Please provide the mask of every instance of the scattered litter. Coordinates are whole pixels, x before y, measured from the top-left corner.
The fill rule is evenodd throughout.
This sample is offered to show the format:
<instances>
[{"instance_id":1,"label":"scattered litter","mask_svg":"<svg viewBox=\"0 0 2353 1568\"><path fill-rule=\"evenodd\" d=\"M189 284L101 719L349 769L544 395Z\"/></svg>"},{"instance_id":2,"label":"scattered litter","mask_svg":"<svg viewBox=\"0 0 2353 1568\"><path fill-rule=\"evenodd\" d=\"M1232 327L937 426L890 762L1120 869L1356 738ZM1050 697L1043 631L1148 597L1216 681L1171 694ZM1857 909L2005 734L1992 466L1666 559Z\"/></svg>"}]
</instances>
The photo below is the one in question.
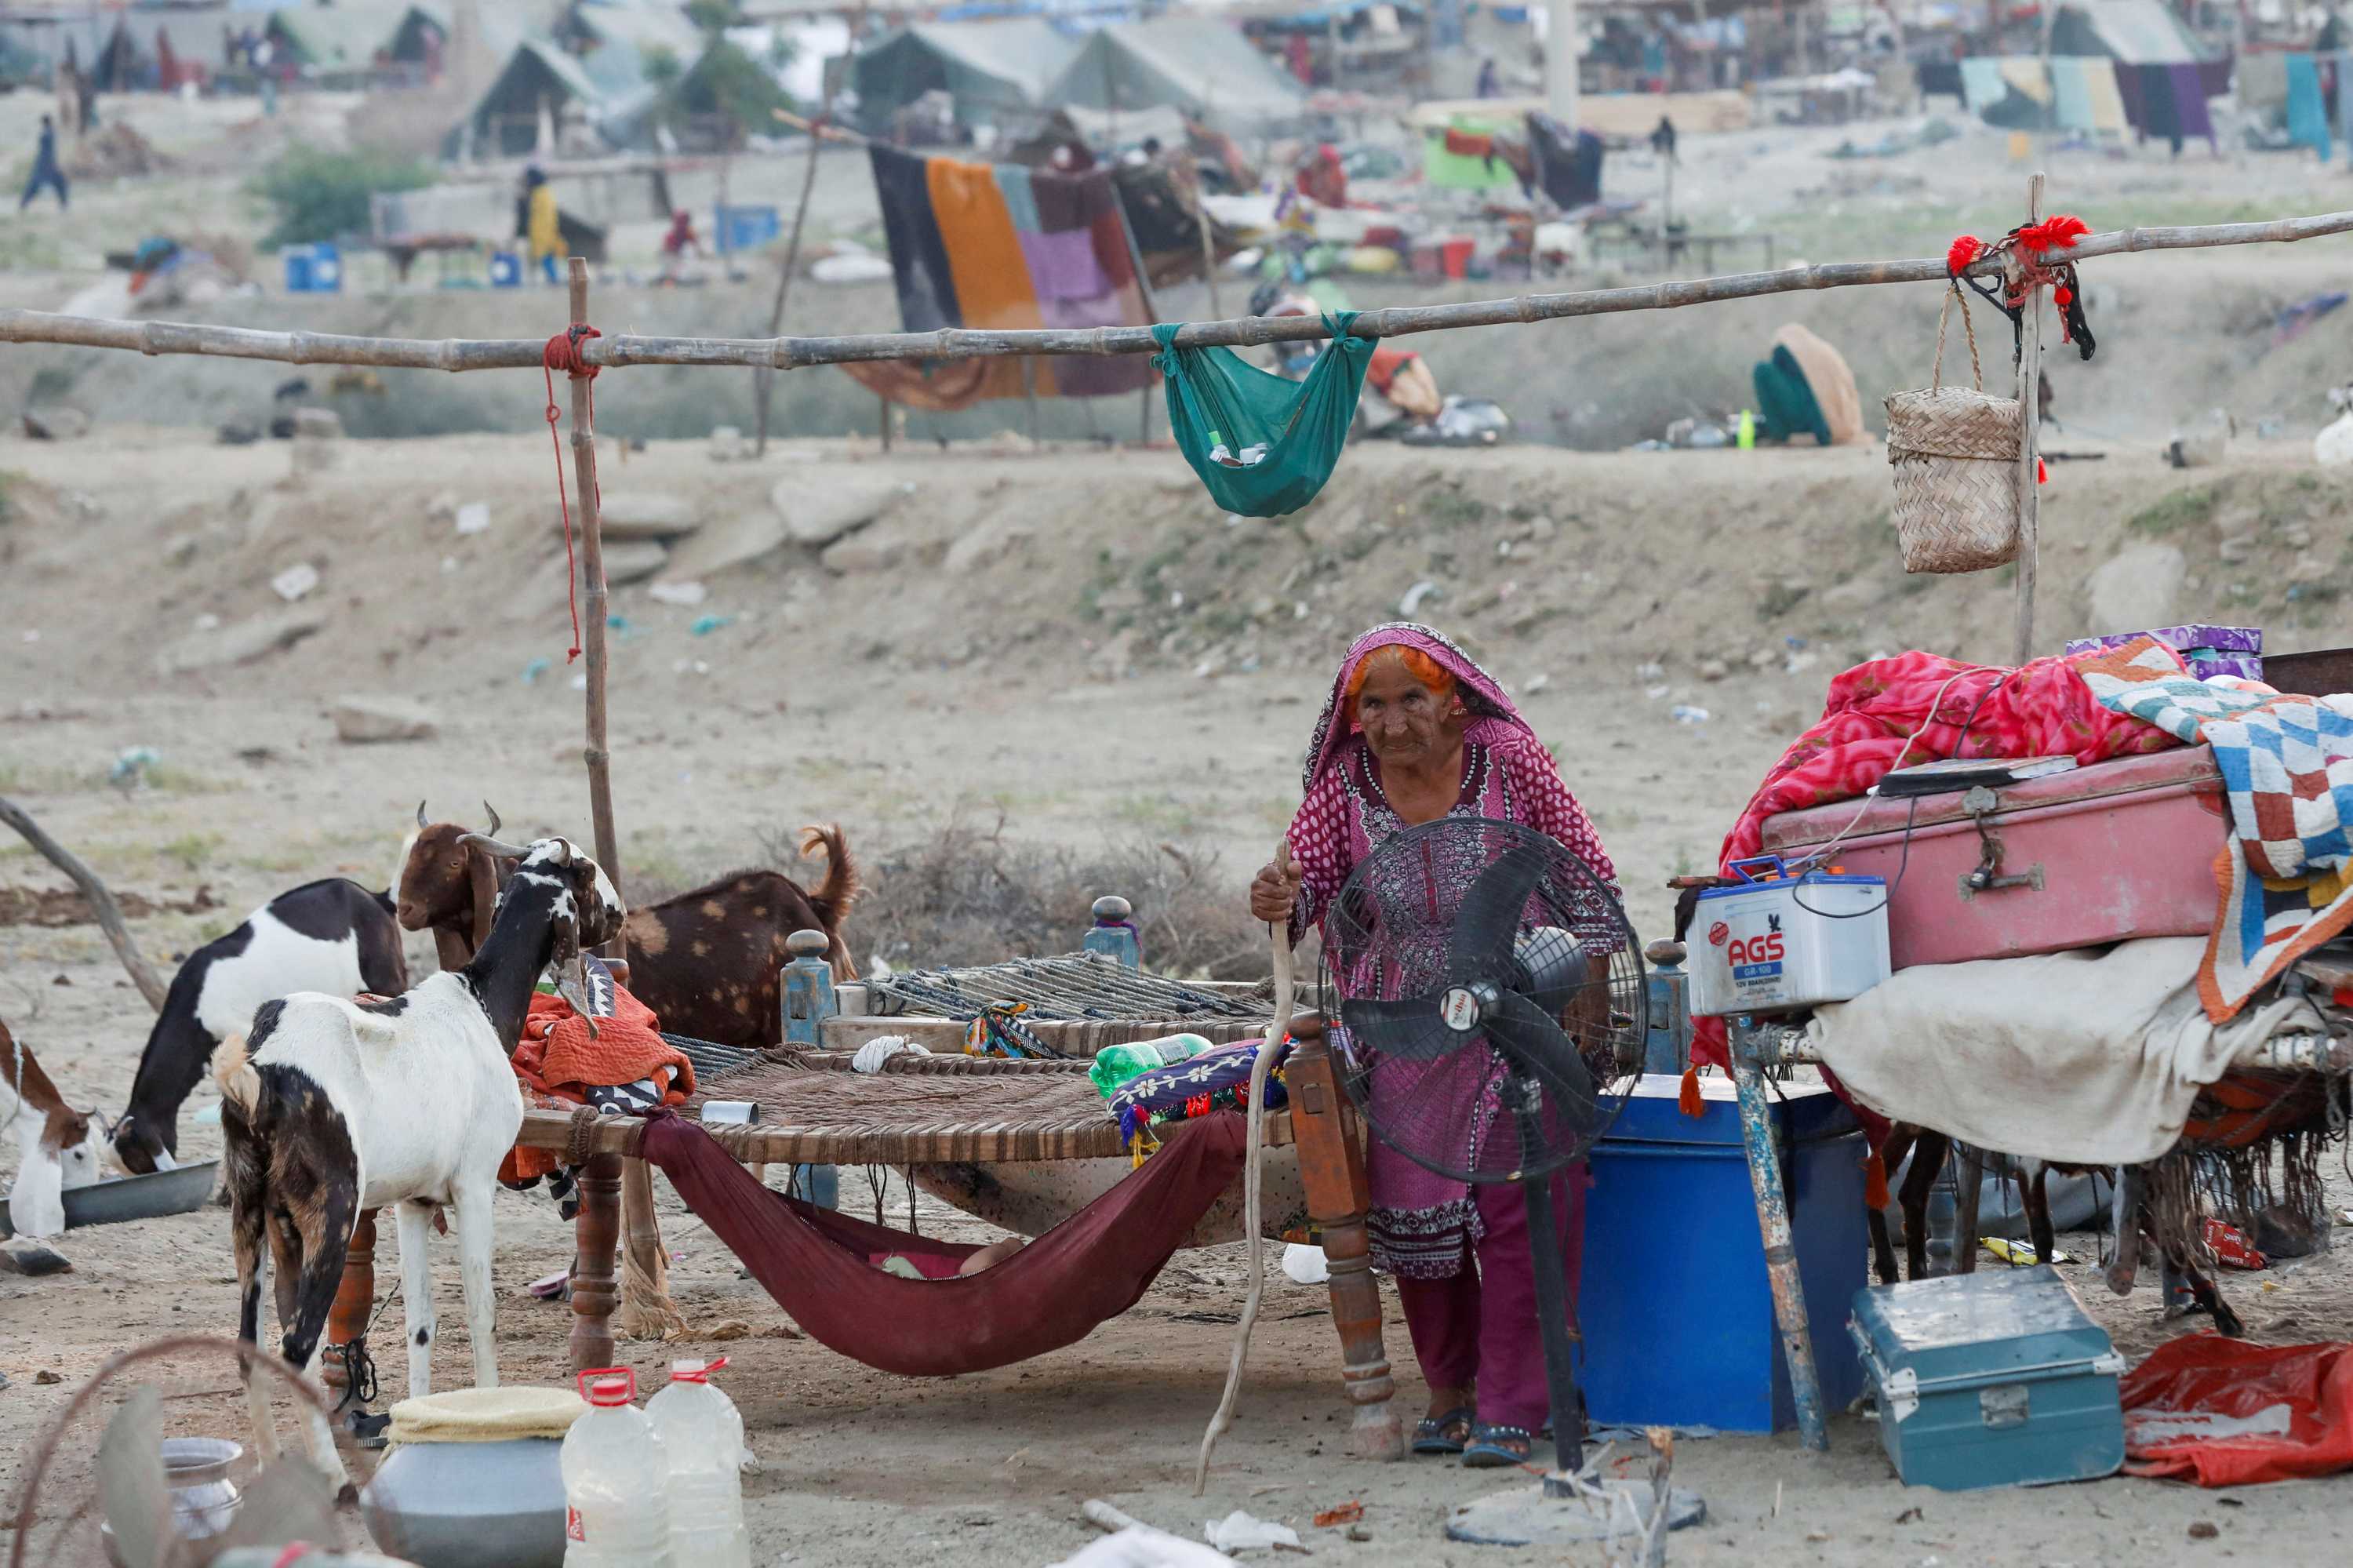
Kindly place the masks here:
<instances>
[{"instance_id":1,"label":"scattered litter","mask_svg":"<svg viewBox=\"0 0 2353 1568\"><path fill-rule=\"evenodd\" d=\"M535 1298L550 1300L563 1299L568 1285L568 1270L559 1270L531 1282L526 1287L527 1293Z\"/></svg>"},{"instance_id":2,"label":"scattered litter","mask_svg":"<svg viewBox=\"0 0 2353 1568\"><path fill-rule=\"evenodd\" d=\"M1329 1277L1328 1261L1323 1249L1319 1246L1298 1244L1286 1244L1282 1265L1285 1277L1296 1284L1312 1286L1327 1282Z\"/></svg>"},{"instance_id":3,"label":"scattered litter","mask_svg":"<svg viewBox=\"0 0 2353 1568\"><path fill-rule=\"evenodd\" d=\"M1669 684L1662 683L1646 688L1645 696L1650 700L1656 701L1668 695L1672 689Z\"/></svg>"},{"instance_id":4,"label":"scattered litter","mask_svg":"<svg viewBox=\"0 0 2353 1568\"><path fill-rule=\"evenodd\" d=\"M487 502L472 502L460 506L455 512L455 532L461 536L477 535L487 531L491 524L491 515Z\"/></svg>"},{"instance_id":5,"label":"scattered litter","mask_svg":"<svg viewBox=\"0 0 2353 1568\"><path fill-rule=\"evenodd\" d=\"M2205 1239L2209 1249L2219 1261L2228 1266L2249 1271L2269 1267L2269 1260L2236 1228L2219 1219L2210 1217L2206 1222Z\"/></svg>"},{"instance_id":6,"label":"scattered litter","mask_svg":"<svg viewBox=\"0 0 2353 1568\"><path fill-rule=\"evenodd\" d=\"M119 789L127 789L138 787L145 782L149 769L161 761L161 755L154 748L144 746L137 746L122 750L110 768L109 783Z\"/></svg>"},{"instance_id":7,"label":"scattered litter","mask_svg":"<svg viewBox=\"0 0 2353 1568\"><path fill-rule=\"evenodd\" d=\"M1541 692L1548 686L1550 678L1548 673L1540 673L1527 680L1522 690L1525 694L1532 695Z\"/></svg>"},{"instance_id":8,"label":"scattered litter","mask_svg":"<svg viewBox=\"0 0 2353 1568\"><path fill-rule=\"evenodd\" d=\"M1980 1237L1980 1245L1983 1251L1999 1261L2021 1266L2036 1265L2038 1258L2032 1243L2000 1237ZM2051 1259L2054 1265L2075 1262L2072 1255L2054 1248Z\"/></svg>"},{"instance_id":9,"label":"scattered litter","mask_svg":"<svg viewBox=\"0 0 2353 1568\"><path fill-rule=\"evenodd\" d=\"M1296 1531L1288 1526L1257 1518L1241 1510L1235 1510L1222 1520L1204 1523L1206 1540L1220 1552L1233 1553L1253 1550L1270 1549L1304 1551Z\"/></svg>"},{"instance_id":10,"label":"scattered litter","mask_svg":"<svg viewBox=\"0 0 2353 1568\"><path fill-rule=\"evenodd\" d=\"M1361 1500L1351 1499L1329 1509L1318 1511L1313 1518L1315 1528L1325 1529L1356 1522L1364 1519L1365 1510Z\"/></svg>"},{"instance_id":11,"label":"scattered litter","mask_svg":"<svg viewBox=\"0 0 2353 1568\"><path fill-rule=\"evenodd\" d=\"M539 657L528 662L522 673L522 683L527 685L535 683L552 666L552 661L546 657Z\"/></svg>"},{"instance_id":12,"label":"scattered litter","mask_svg":"<svg viewBox=\"0 0 2353 1568\"><path fill-rule=\"evenodd\" d=\"M318 587L321 577L316 568L308 563L298 563L270 578L270 587L284 600L290 603L299 601Z\"/></svg>"},{"instance_id":13,"label":"scattered litter","mask_svg":"<svg viewBox=\"0 0 2353 1568\"><path fill-rule=\"evenodd\" d=\"M712 613L708 613L695 619L690 629L691 635L701 637L708 635L731 624L733 618Z\"/></svg>"},{"instance_id":14,"label":"scattered litter","mask_svg":"<svg viewBox=\"0 0 2353 1568\"><path fill-rule=\"evenodd\" d=\"M459 564L456 556L444 556L440 563L440 569L444 575L455 575L459 568Z\"/></svg>"},{"instance_id":15,"label":"scattered litter","mask_svg":"<svg viewBox=\"0 0 2353 1568\"><path fill-rule=\"evenodd\" d=\"M573 675L570 684L573 691L585 693L587 688L587 678L585 673Z\"/></svg>"},{"instance_id":16,"label":"scattered litter","mask_svg":"<svg viewBox=\"0 0 2353 1568\"><path fill-rule=\"evenodd\" d=\"M1639 665L1635 672L1636 680L1647 683L1655 683L1664 679L1665 673L1662 663L1652 660Z\"/></svg>"},{"instance_id":17,"label":"scattered litter","mask_svg":"<svg viewBox=\"0 0 2353 1568\"><path fill-rule=\"evenodd\" d=\"M1708 709L1692 704L1678 704L1670 710L1670 716L1676 722L1688 725L1704 725L1712 717Z\"/></svg>"},{"instance_id":18,"label":"scattered litter","mask_svg":"<svg viewBox=\"0 0 2353 1568\"><path fill-rule=\"evenodd\" d=\"M1137 1524L1096 1541L1058 1564L1054 1568L1233 1568L1233 1560L1216 1550Z\"/></svg>"},{"instance_id":19,"label":"scattered litter","mask_svg":"<svg viewBox=\"0 0 2353 1568\"><path fill-rule=\"evenodd\" d=\"M1590 1428L1587 1435L1588 1443L1624 1443L1630 1445L1647 1445L1647 1433L1657 1429L1650 1426L1618 1425ZM1709 1439L1721 1435L1720 1430L1706 1425L1676 1425L1668 1429L1676 1439Z\"/></svg>"},{"instance_id":20,"label":"scattered litter","mask_svg":"<svg viewBox=\"0 0 2353 1568\"><path fill-rule=\"evenodd\" d=\"M1437 583L1425 579L1411 586L1399 602L1399 614L1403 619L1412 620L1425 600L1441 592Z\"/></svg>"}]
</instances>

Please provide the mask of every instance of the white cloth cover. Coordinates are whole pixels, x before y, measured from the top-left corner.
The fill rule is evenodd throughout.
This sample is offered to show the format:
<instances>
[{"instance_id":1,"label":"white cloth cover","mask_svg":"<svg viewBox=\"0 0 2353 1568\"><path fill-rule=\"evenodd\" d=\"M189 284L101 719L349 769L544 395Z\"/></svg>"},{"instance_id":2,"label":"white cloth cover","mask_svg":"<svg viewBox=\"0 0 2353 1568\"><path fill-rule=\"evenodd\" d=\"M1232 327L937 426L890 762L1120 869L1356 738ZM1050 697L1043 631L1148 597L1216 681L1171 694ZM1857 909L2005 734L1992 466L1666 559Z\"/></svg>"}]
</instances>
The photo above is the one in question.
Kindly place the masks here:
<instances>
[{"instance_id":1,"label":"white cloth cover","mask_svg":"<svg viewBox=\"0 0 2353 1568\"><path fill-rule=\"evenodd\" d=\"M1852 1001L1818 1009L1808 1033L1820 1059L1860 1100L1892 1118L1930 1126L1978 1147L2022 1157L2093 1165L2138 1164L2158 1158L2175 1146L2199 1088L2221 1079L2235 1057L2279 1033L2327 1033L2322 1018L2307 1001L2275 997L2217 1028L2205 1017L2195 986L2205 938L2168 937L2041 956L1907 968Z\"/></svg>"}]
</instances>

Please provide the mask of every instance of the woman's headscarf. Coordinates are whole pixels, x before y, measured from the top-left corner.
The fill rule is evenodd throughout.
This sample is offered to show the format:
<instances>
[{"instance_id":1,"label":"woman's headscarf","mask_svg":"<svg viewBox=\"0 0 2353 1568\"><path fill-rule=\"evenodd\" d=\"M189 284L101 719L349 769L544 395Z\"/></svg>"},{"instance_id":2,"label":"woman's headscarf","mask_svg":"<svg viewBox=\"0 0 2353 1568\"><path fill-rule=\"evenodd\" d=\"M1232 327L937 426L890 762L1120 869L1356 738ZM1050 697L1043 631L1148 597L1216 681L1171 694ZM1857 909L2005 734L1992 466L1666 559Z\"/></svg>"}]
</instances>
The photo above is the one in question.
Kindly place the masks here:
<instances>
[{"instance_id":1,"label":"woman's headscarf","mask_svg":"<svg viewBox=\"0 0 2353 1568\"><path fill-rule=\"evenodd\" d=\"M1453 677L1465 709L1475 716L1498 719L1523 731L1533 740L1534 735L1499 683L1451 641L1431 628L1417 623L1398 622L1379 625L1359 635L1347 649L1316 725L1304 762L1303 788L1311 792L1318 780L1337 760L1355 728L1346 693L1357 670L1368 656L1387 646L1414 650L1430 659Z\"/></svg>"}]
</instances>

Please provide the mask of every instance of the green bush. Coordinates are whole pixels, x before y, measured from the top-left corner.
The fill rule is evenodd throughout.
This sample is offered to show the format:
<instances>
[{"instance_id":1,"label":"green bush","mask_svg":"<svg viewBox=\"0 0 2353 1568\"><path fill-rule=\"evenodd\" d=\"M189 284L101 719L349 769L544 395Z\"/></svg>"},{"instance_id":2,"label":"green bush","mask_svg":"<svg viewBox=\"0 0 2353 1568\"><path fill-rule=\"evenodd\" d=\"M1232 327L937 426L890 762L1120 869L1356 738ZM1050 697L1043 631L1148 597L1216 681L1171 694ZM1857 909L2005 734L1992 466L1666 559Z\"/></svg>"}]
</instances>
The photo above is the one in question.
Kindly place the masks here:
<instances>
[{"instance_id":1,"label":"green bush","mask_svg":"<svg viewBox=\"0 0 2353 1568\"><path fill-rule=\"evenodd\" d=\"M333 152L297 147L270 165L256 181L253 189L272 206L278 221L262 243L265 249L332 239L370 230L372 194L412 190L433 185L437 176L431 164L396 154L372 151Z\"/></svg>"}]
</instances>

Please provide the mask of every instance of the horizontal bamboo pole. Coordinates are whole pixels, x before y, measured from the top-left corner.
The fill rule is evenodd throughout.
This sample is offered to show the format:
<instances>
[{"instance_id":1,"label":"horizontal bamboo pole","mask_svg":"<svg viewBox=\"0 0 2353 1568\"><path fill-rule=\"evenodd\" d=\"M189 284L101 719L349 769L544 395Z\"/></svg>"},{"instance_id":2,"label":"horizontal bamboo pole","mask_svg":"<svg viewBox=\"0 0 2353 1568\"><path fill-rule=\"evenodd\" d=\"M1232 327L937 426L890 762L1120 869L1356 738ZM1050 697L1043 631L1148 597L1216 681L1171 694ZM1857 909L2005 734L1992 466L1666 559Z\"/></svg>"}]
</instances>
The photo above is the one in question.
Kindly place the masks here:
<instances>
[{"instance_id":1,"label":"horizontal bamboo pole","mask_svg":"<svg viewBox=\"0 0 2353 1568\"><path fill-rule=\"evenodd\" d=\"M411 340L66 316L24 310L0 310L0 341L132 350L149 355L188 354L310 364L343 364L456 372L541 366L543 340ZM768 339L673 338L615 334L584 344L580 358L597 367L666 365L792 369L818 365L916 359L946 360L1030 355L1124 355L1157 351L1147 327L989 331L950 328L931 333ZM1932 259L1828 264L1659 284L1428 306L1396 307L1359 313L1352 334L1377 339L1464 327L1514 324L1712 303L1790 292L1885 283L1943 282L1946 262ZM2070 261L2145 251L2295 241L2353 231L2353 211L2263 222L2126 229L2088 236L2065 254ZM1176 336L1179 347L1243 346L1326 338L1320 318L1247 318L1186 324ZM1990 275L2000 265L1989 260L1968 270Z\"/></svg>"}]
</instances>

